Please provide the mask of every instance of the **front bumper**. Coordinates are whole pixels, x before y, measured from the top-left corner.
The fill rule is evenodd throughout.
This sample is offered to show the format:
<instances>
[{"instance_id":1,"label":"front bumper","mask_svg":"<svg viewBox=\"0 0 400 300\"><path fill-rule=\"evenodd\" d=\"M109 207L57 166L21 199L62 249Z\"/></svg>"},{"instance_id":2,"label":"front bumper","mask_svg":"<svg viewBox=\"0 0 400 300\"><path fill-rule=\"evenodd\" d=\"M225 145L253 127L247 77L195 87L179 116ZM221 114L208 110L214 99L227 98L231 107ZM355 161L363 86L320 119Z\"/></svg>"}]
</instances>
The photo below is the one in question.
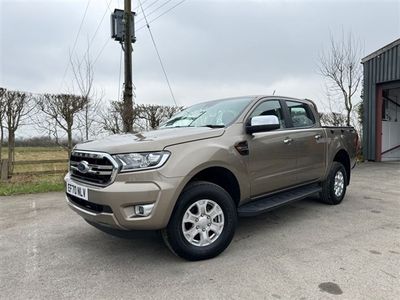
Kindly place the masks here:
<instances>
[{"instance_id":1,"label":"front bumper","mask_svg":"<svg viewBox=\"0 0 400 300\"><path fill-rule=\"evenodd\" d=\"M96 223L113 228L125 230L153 230L165 228L167 225L175 204L180 192L179 188L182 183L183 177L175 177L171 178L162 176L157 171L153 170L144 172L120 174L113 183L105 187L97 187L72 179L68 173L65 177L65 181L72 182L88 188L88 202L76 198L67 194L67 202L71 209L88 221ZM154 204L151 214L146 217L135 216L133 212L133 206L141 204Z\"/></svg>"}]
</instances>

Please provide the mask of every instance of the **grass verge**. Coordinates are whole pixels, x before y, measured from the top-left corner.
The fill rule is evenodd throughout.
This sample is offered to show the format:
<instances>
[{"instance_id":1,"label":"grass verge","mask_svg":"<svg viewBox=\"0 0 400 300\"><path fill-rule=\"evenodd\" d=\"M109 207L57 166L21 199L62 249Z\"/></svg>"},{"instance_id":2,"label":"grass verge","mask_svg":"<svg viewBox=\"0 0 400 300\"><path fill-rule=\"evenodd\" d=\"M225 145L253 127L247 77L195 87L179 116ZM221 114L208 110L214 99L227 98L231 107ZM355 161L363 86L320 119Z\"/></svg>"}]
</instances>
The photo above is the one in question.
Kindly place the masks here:
<instances>
[{"instance_id":1,"label":"grass verge","mask_svg":"<svg viewBox=\"0 0 400 300\"><path fill-rule=\"evenodd\" d=\"M40 193L44 192L59 191L63 191L64 187L63 176L58 174L56 175L30 176L13 176L9 181L0 183L0 196L5 196L23 194Z\"/></svg>"}]
</instances>

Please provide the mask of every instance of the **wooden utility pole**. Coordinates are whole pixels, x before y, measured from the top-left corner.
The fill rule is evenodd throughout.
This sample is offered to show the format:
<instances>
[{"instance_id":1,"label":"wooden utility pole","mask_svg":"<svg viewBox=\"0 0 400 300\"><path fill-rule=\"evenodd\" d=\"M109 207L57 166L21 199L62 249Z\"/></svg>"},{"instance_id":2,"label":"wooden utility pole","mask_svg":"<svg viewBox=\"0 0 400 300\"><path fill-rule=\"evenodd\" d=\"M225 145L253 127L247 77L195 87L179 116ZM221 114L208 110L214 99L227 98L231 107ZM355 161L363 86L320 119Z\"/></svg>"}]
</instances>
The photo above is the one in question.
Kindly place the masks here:
<instances>
[{"instance_id":1,"label":"wooden utility pole","mask_svg":"<svg viewBox=\"0 0 400 300\"><path fill-rule=\"evenodd\" d=\"M132 42L131 38L132 34L131 29L132 16L131 11L131 0L124 0L124 20L125 24L124 47L124 78L125 82L124 84L123 107L123 128L124 132L133 132L133 123L134 115L133 106L132 75Z\"/></svg>"}]
</instances>

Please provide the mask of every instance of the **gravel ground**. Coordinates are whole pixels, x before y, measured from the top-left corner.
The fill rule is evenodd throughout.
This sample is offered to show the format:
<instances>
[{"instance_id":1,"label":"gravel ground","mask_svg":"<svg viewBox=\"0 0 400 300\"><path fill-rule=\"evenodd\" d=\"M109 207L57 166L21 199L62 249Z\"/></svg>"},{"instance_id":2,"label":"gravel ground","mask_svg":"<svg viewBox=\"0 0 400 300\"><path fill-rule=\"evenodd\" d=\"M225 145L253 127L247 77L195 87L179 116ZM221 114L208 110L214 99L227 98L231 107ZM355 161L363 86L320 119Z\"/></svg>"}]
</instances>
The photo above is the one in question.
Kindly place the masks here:
<instances>
[{"instance_id":1,"label":"gravel ground","mask_svg":"<svg viewBox=\"0 0 400 300\"><path fill-rule=\"evenodd\" d=\"M172 255L155 232L135 232L128 240L107 235L92 227L67 207L62 193L53 193L5 197L0 197L0 299L42 299L83 298L100 299L199 298L260 299L399 299L400 291L400 163L365 163L355 168L345 201L340 206L329 206L318 203L315 199L308 199L254 218L241 219L235 238L226 251L215 259L198 262L187 262Z\"/></svg>"}]
</instances>

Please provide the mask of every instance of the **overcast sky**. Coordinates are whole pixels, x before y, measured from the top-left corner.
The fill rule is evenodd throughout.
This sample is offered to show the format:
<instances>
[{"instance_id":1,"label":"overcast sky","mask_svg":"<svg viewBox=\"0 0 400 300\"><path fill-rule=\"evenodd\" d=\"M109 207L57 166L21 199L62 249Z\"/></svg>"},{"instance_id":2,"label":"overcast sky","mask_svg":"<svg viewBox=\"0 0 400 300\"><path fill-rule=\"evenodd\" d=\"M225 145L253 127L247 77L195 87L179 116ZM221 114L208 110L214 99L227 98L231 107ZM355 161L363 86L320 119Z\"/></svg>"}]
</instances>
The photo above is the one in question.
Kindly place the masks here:
<instances>
[{"instance_id":1,"label":"overcast sky","mask_svg":"<svg viewBox=\"0 0 400 300\"><path fill-rule=\"evenodd\" d=\"M179 105L188 105L204 100L224 97L254 94L272 94L275 89L276 94L304 98L315 99L318 103L324 99L324 83L318 72L318 58L321 51L329 45L329 34L338 37L344 32L351 32L362 43L364 56L400 37L400 1L279 1L188 0L150 24ZM71 69L61 81L88 0L15 1L0 0L1 43L0 48L0 86L8 88L40 93L44 92L61 93L73 82ZM90 40L90 54L95 60L102 47L106 45L95 65L95 85L97 89L104 89L106 101L118 99L118 89L121 49L119 44L111 39L108 3L112 9L123 6L123 0L91 0L88 9L74 54L82 56ZM143 28L136 33L137 41L134 45L133 71L138 103L174 104L171 97L147 29ZM150 21L182 0L142 0ZM137 29L143 25L142 14L137 14ZM133 0L133 8L139 1ZM94 35L100 23L98 34Z\"/></svg>"}]
</instances>

